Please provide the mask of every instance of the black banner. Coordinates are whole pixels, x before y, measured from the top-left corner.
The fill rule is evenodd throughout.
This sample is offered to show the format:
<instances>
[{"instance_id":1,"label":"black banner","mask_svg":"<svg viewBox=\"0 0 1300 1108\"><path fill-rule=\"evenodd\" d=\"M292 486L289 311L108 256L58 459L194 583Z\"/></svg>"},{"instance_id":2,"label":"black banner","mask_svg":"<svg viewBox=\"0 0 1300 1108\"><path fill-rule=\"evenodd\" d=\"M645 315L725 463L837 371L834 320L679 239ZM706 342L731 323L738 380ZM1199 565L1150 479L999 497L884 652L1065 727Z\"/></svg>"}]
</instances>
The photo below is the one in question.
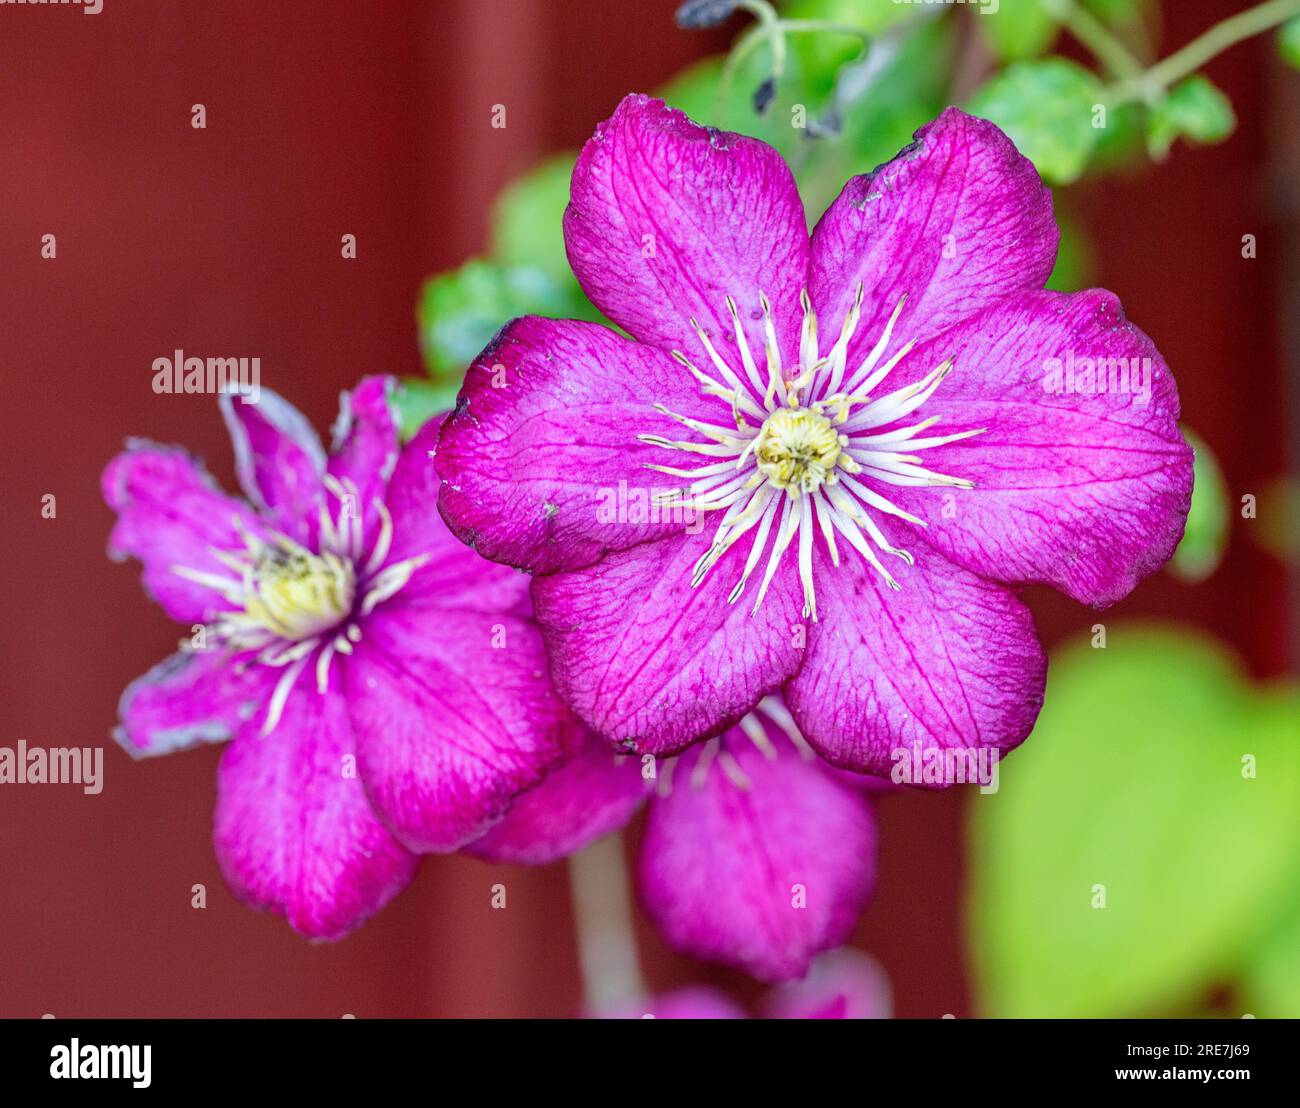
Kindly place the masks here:
<instances>
[{"instance_id":1,"label":"black banner","mask_svg":"<svg viewBox=\"0 0 1300 1108\"><path fill-rule=\"evenodd\" d=\"M413 1085L436 1097L447 1081L475 1083L485 1078L496 1094L516 1083L524 1092L579 1083L591 1089L613 1065L637 1075L637 1087L668 1077L667 1068L681 1065L659 1050L690 1051L692 1072L729 1086L746 1084L756 1076L724 1029L640 1027L635 1031L596 1022L577 1027L503 1025L488 1028L485 1021L342 1020L8 1020L0 1028L0 1055L7 1103L26 1103L12 1094L74 1091L87 1096L113 1092L217 1095L228 1092L363 1093ZM870 1026L809 1026L809 1021L790 1021L774 1040L760 1079L784 1078L811 1093L828 1078L856 1083L862 1096L872 1096L871 1083L881 1079L894 1089L913 1080L931 1096L937 1091L986 1092L994 1080L999 1091L1104 1090L1129 1085L1229 1092L1229 1086L1280 1087L1295 1059L1296 1025L1285 1021L873 1021ZM745 1021L762 1040L776 1021Z\"/></svg>"}]
</instances>

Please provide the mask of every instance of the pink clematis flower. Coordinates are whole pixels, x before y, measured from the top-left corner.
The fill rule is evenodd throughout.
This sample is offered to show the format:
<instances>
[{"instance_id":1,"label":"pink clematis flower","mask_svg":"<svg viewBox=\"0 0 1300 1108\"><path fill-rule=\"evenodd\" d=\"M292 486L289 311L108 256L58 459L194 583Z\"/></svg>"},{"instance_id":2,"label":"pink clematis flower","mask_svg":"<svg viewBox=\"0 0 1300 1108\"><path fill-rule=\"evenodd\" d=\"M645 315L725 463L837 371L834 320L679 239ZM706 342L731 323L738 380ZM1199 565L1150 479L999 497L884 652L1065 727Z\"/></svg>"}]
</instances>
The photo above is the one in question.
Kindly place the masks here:
<instances>
[{"instance_id":1,"label":"pink clematis flower","mask_svg":"<svg viewBox=\"0 0 1300 1108\"><path fill-rule=\"evenodd\" d=\"M1178 432L1175 383L1150 339L1126 320L1110 292L1044 292L1058 246L1049 190L996 126L950 108L890 163L850 181L810 234L791 172L775 150L754 139L699 126L658 100L629 96L586 144L574 172L564 228L571 265L591 300L632 338L593 324L526 317L508 324L472 368L440 441L441 511L454 532L486 556L534 573L533 596L558 688L586 723L627 749L668 753L727 727L777 687L811 746L837 766L886 774L900 751L1008 750L1026 738L1041 706L1046 666L1029 614L1013 587L1040 581L1098 607L1119 599L1170 556L1184 527L1192 480L1191 453Z\"/></svg>"},{"instance_id":2,"label":"pink clematis flower","mask_svg":"<svg viewBox=\"0 0 1300 1108\"><path fill-rule=\"evenodd\" d=\"M221 397L247 502L224 494L182 450L133 441L104 471L103 495L118 515L109 552L141 560L145 585L168 613L194 631L178 653L129 686L121 700L118 739L133 756L159 755L202 743L232 740L221 761L215 824L217 854L228 883L248 904L284 914L295 929L312 938L338 938L360 923L408 884L420 852L454 850L492 826L518 791L536 783L564 757L573 722L551 690L523 575L483 561L450 536L430 507L438 484L431 457L437 426L432 423L401 450L388 378L369 378L344 397L330 456L300 412L264 389L257 405Z\"/></svg>"},{"instance_id":3,"label":"pink clematis flower","mask_svg":"<svg viewBox=\"0 0 1300 1108\"><path fill-rule=\"evenodd\" d=\"M537 787L519 797L507 816L465 851L490 861L541 864L557 859L624 825L649 798L637 883L643 907L668 943L687 954L732 965L764 980L781 981L802 977L815 954L846 943L875 886L876 830L869 799L870 780L831 768L806 745L780 699L772 696L725 733L669 759L627 757L610 752L608 744L591 735L578 753Z\"/></svg>"}]
</instances>

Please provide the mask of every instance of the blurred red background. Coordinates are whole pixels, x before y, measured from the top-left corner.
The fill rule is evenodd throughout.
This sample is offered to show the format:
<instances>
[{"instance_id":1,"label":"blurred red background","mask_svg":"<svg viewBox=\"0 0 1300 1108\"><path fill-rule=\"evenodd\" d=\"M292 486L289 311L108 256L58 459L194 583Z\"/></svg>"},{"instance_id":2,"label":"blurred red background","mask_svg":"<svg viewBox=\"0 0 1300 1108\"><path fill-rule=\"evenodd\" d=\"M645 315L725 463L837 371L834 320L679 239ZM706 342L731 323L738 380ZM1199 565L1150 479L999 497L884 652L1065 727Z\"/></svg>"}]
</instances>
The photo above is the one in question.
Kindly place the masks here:
<instances>
[{"instance_id":1,"label":"blurred red background","mask_svg":"<svg viewBox=\"0 0 1300 1108\"><path fill-rule=\"evenodd\" d=\"M671 23L674 1L506 0L269 5L261 0L107 0L102 15L44 7L0 9L0 288L6 415L0 447L8 530L3 575L3 745L106 745L103 795L58 786L0 791L0 1016L570 1015L580 999L565 868L499 868L461 857L428 858L414 888L344 943L311 947L277 917L248 912L223 887L209 839L217 749L136 765L107 739L122 687L173 649L179 632L141 593L136 570L103 557L111 519L98 494L99 471L128 434L187 444L232 488L229 450L213 398L155 396L151 360L174 350L262 357L263 379L327 428L342 390L366 372L419 372L414 307L420 280L481 248L488 205L500 186L549 151L579 145L626 91L651 89L692 58L724 47L731 33L684 34ZM1208 72L1233 98L1242 126L1226 147L1176 151L1169 164L1074 190L1097 250L1097 281L1121 294L1127 313L1155 338L1178 377L1186 419L1219 452L1234 499L1253 491L1268 512L1267 481L1283 472L1288 433L1282 370L1283 259L1296 256L1296 102L1284 103L1269 43L1252 41L1214 62ZM885 964L903 1017L972 1013L961 938L962 799L955 795L891 797L882 803L882 882L856 940ZM1288 606L1282 573L1256 546L1235 536L1225 565L1208 584L1188 589L1159 574L1104 618L1154 614L1198 623L1233 644L1263 676L1286 667ZM745 978L674 957L645 925L638 936L652 986L707 979L755 995ZM1166 7L1166 49L1179 45L1239 4L1182 0ZM1095 621L1095 615L1043 591L1030 596L1049 644ZM508 885L509 909L490 908L490 885ZM358 236L358 260L340 259L341 234ZM207 885L207 910L191 909L191 886ZM1258 259L1240 258L1245 233L1258 236ZM57 260L39 257L45 233L57 235ZM508 105L508 128L489 126L495 103ZM189 126L194 103L206 105L207 130ZM43 494L57 496L57 519L40 517Z\"/></svg>"}]
</instances>

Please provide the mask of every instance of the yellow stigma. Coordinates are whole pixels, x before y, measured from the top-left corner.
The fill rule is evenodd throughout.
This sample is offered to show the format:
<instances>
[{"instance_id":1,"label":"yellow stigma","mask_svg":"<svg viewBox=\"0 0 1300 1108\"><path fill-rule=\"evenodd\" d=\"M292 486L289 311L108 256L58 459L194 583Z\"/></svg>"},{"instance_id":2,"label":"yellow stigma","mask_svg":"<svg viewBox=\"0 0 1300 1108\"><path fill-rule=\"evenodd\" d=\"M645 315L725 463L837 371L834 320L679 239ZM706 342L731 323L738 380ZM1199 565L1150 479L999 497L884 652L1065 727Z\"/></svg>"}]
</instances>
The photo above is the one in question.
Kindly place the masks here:
<instances>
[{"instance_id":1,"label":"yellow stigma","mask_svg":"<svg viewBox=\"0 0 1300 1108\"><path fill-rule=\"evenodd\" d=\"M276 546L266 548L252 569L248 580L244 615L238 622L259 625L285 639L300 641L324 632L342 621L352 610L355 587L355 575L351 561L330 552L313 554L294 543L282 541Z\"/></svg>"},{"instance_id":2,"label":"yellow stigma","mask_svg":"<svg viewBox=\"0 0 1300 1108\"><path fill-rule=\"evenodd\" d=\"M767 418L755 442L754 452L758 468L776 487L803 494L812 493L824 483L836 481L835 468L842 452L841 438L827 417L807 407L795 408L779 408Z\"/></svg>"}]
</instances>

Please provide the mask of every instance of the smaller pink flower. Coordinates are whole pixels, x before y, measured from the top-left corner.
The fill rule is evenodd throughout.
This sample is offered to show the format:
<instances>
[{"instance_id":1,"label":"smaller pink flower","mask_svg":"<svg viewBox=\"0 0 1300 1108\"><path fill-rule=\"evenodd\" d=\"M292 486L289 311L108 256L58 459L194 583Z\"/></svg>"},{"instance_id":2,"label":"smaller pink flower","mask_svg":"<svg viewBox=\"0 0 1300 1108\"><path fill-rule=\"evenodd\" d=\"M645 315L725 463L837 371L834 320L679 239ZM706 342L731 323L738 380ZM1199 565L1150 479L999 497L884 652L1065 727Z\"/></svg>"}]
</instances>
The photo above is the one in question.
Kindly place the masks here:
<instances>
[{"instance_id":1,"label":"smaller pink flower","mask_svg":"<svg viewBox=\"0 0 1300 1108\"><path fill-rule=\"evenodd\" d=\"M295 929L312 938L338 938L370 916L411 880L419 852L453 851L491 827L519 791L531 786L564 757L570 719L551 691L523 575L485 562L451 537L431 507L439 483L432 458L436 421L401 449L388 378L369 378L344 397L329 456L299 411L264 389L257 404L221 397L247 502L222 493L195 460L179 449L135 441L105 469L102 490L118 516L109 553L142 561L145 586L171 615L190 629L178 652L132 684L122 696L117 740L134 756L160 755L199 744L232 740L220 763L215 829L217 856L230 886L250 905L284 914Z\"/></svg>"},{"instance_id":2,"label":"smaller pink flower","mask_svg":"<svg viewBox=\"0 0 1300 1108\"><path fill-rule=\"evenodd\" d=\"M638 870L638 887L645 911L671 946L691 955L732 965L766 981L802 978L815 954L846 943L875 886L876 829L869 801L872 780L834 769L808 748L781 699L770 696L730 730L669 759L627 757L610 752L608 744L591 734L574 758L518 799L506 818L465 851L493 861L539 864L559 858L624 825L648 797L648 811Z\"/></svg>"}]
</instances>

